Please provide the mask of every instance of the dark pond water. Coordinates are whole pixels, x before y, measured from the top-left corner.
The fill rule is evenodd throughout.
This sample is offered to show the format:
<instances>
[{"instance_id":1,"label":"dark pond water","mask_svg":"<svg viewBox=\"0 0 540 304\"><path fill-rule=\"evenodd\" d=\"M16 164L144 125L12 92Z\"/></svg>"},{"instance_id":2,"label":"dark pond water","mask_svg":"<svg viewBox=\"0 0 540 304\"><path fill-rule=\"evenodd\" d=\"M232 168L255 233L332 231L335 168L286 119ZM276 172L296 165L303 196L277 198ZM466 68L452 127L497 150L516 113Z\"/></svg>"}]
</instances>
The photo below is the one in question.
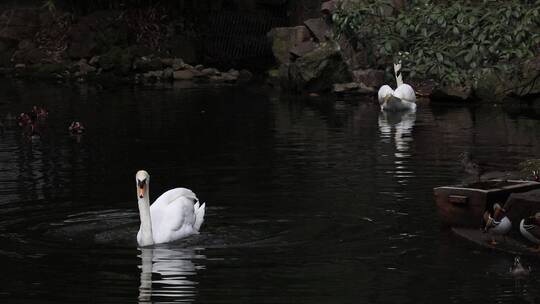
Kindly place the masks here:
<instances>
[{"instance_id":1,"label":"dark pond water","mask_svg":"<svg viewBox=\"0 0 540 304\"><path fill-rule=\"evenodd\" d=\"M17 128L8 128L0 138L0 303L163 303L180 302L221 303L539 303L540 259L522 258L534 270L528 278L519 281L507 274L514 256L483 250L441 229L432 195L433 186L459 182L463 177L457 158L467 148L495 170L513 169L522 158L537 157L540 146L540 121L525 117L508 115L498 107L486 106L477 108L420 106L416 115L384 117L374 103L364 100L293 99L260 88L189 90L100 89L83 86L72 87L3 81L0 85L0 115L20 113L35 104L45 105L50 113L47 129L39 139L26 140ZM138 223L134 173L144 167L152 176L152 197L178 185L190 188L207 204L207 215L201 234L179 243L150 249L138 249L134 241ZM66 128L73 118L85 122L88 132L79 139L69 136Z\"/></svg>"}]
</instances>

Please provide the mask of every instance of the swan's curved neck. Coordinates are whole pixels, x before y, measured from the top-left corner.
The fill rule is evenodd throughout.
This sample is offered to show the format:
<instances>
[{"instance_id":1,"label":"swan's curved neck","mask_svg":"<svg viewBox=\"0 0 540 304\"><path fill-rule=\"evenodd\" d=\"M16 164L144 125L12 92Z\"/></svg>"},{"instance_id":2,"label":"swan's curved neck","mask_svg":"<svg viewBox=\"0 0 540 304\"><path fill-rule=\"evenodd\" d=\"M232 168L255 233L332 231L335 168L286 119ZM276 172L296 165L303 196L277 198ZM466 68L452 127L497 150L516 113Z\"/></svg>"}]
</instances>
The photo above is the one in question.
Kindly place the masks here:
<instances>
[{"instance_id":1,"label":"swan's curved neck","mask_svg":"<svg viewBox=\"0 0 540 304\"><path fill-rule=\"evenodd\" d=\"M149 193L149 187L150 186L146 185L143 198L138 198L138 202L140 218L141 222L140 228L141 234L141 242L140 246L149 246L154 244L153 236L152 231L152 225L150 212Z\"/></svg>"},{"instance_id":2,"label":"swan's curved neck","mask_svg":"<svg viewBox=\"0 0 540 304\"><path fill-rule=\"evenodd\" d=\"M403 84L402 76L401 71L401 60L396 64L394 64L394 69L396 80L397 87L398 87Z\"/></svg>"}]
</instances>

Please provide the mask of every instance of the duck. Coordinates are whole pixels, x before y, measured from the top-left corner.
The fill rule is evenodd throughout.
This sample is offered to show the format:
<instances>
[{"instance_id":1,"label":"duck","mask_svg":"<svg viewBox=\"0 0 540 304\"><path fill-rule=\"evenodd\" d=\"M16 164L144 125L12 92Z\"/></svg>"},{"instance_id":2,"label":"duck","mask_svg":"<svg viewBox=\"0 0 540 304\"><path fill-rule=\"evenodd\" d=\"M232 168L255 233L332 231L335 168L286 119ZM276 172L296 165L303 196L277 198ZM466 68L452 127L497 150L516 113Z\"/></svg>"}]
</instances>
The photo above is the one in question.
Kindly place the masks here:
<instances>
[{"instance_id":1,"label":"duck","mask_svg":"<svg viewBox=\"0 0 540 304\"><path fill-rule=\"evenodd\" d=\"M491 238L491 245L497 245L494 235L500 235L504 236L511 230L512 224L509 218L504 214L507 211L498 203L494 203L492 210L486 210L483 216L483 220L485 224L483 228L484 232L490 234Z\"/></svg>"},{"instance_id":2,"label":"duck","mask_svg":"<svg viewBox=\"0 0 540 304\"><path fill-rule=\"evenodd\" d=\"M198 199L192 191L186 188L175 188L167 191L157 198L150 207L149 190L150 175L144 170L139 170L136 174L136 181L138 205L140 217L140 228L137 234L137 242L139 246L144 247L175 241L191 235L198 234L201 226L203 224L206 204L200 204Z\"/></svg>"},{"instance_id":3,"label":"duck","mask_svg":"<svg viewBox=\"0 0 540 304\"><path fill-rule=\"evenodd\" d=\"M23 134L24 135L29 138L32 137L37 136L39 135L38 128L36 122L32 119L32 115L24 112L19 115L17 119L19 127L21 127Z\"/></svg>"},{"instance_id":4,"label":"duck","mask_svg":"<svg viewBox=\"0 0 540 304\"><path fill-rule=\"evenodd\" d=\"M77 121L73 121L68 128L69 132L74 135L81 134L82 134L85 132L85 128L83 124L81 122Z\"/></svg>"},{"instance_id":5,"label":"duck","mask_svg":"<svg viewBox=\"0 0 540 304\"><path fill-rule=\"evenodd\" d=\"M540 253L540 212L536 212L535 215L522 219L520 223L520 231L523 236L531 242L538 246L532 250Z\"/></svg>"},{"instance_id":6,"label":"duck","mask_svg":"<svg viewBox=\"0 0 540 304\"><path fill-rule=\"evenodd\" d=\"M31 112L32 120L37 122L38 121L44 121L48 117L48 113L46 109L42 107L37 107L39 106L34 105Z\"/></svg>"},{"instance_id":7,"label":"duck","mask_svg":"<svg viewBox=\"0 0 540 304\"><path fill-rule=\"evenodd\" d=\"M394 64L394 70L396 81L397 87L395 91L388 85L384 85L379 89L378 94L378 100L382 111L395 111L416 110L416 97L414 89L410 85L403 83L401 71L401 60L396 64Z\"/></svg>"},{"instance_id":8,"label":"duck","mask_svg":"<svg viewBox=\"0 0 540 304\"><path fill-rule=\"evenodd\" d=\"M514 259L514 264L511 266L509 271L511 275L517 278L521 278L525 277L529 275L531 271L531 267L530 266L526 268L521 264L520 259L517 255Z\"/></svg>"}]
</instances>

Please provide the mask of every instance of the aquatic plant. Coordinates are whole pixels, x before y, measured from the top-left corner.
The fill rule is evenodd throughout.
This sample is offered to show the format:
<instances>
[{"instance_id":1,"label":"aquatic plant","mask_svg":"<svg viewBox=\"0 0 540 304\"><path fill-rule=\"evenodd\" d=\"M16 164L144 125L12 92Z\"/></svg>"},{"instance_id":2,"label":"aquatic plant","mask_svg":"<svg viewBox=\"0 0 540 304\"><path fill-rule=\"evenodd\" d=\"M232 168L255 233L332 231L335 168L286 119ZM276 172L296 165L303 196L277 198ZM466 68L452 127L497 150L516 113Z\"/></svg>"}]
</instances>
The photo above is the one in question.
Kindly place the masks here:
<instances>
[{"instance_id":1,"label":"aquatic plant","mask_svg":"<svg viewBox=\"0 0 540 304\"><path fill-rule=\"evenodd\" d=\"M338 35L344 35L360 49L367 52L369 63L374 66L386 66L399 58L412 77L432 78L445 83L454 83L469 84L482 74L494 72L507 75L518 73L520 64L525 60L537 55L540 44L540 1L527 1L523 0L503 1L488 0L473 2L450 1L442 3L429 0L412 1L406 9L395 11L390 0L366 0L364 1L345 1L332 17Z\"/></svg>"}]
</instances>

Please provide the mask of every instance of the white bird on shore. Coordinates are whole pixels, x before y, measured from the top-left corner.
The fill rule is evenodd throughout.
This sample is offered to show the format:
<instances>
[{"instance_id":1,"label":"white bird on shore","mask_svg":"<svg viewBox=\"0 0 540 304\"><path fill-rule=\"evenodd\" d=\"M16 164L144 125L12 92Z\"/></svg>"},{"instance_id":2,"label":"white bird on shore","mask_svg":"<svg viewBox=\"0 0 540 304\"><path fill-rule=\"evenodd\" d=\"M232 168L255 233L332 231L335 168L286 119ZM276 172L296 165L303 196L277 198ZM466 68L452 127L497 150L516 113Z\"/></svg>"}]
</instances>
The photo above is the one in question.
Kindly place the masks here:
<instances>
[{"instance_id":1,"label":"white bird on shore","mask_svg":"<svg viewBox=\"0 0 540 304\"><path fill-rule=\"evenodd\" d=\"M150 176L146 171L142 170L137 172L136 177L137 193L141 224L137 236L137 241L140 246L148 246L161 243L171 242L198 233L204 219L205 209L205 204L200 205L196 196L191 190L184 188L176 188L167 191L157 198L151 206L149 202L149 182Z\"/></svg>"},{"instance_id":2,"label":"white bird on shore","mask_svg":"<svg viewBox=\"0 0 540 304\"><path fill-rule=\"evenodd\" d=\"M385 111L393 111L416 110L416 96L414 90L410 85L403 83L401 71L401 60L396 64L394 64L394 70L396 79L397 87L395 91L388 85L384 85L379 89L378 94L378 99L381 109Z\"/></svg>"}]
</instances>

